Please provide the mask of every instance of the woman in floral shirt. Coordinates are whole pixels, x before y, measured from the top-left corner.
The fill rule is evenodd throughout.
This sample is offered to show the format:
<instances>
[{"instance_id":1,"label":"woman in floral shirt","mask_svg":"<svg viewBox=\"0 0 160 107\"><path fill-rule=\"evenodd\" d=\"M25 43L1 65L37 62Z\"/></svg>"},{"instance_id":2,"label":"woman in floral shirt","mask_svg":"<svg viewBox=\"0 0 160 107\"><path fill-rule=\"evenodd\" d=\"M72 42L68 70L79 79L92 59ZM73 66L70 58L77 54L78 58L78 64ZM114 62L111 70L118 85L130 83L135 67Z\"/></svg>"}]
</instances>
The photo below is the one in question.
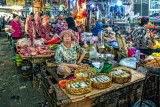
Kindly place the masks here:
<instances>
[{"instance_id":1,"label":"woman in floral shirt","mask_svg":"<svg viewBox=\"0 0 160 107\"><path fill-rule=\"evenodd\" d=\"M78 44L71 40L74 38L74 34L70 31L72 30L65 30L63 31L62 31L60 35L60 39L62 40L62 43L60 44L56 50L56 53L55 57L56 61L58 64L58 68L57 73L60 75L64 75L64 79L65 78L71 74L72 70L72 69L76 69L80 67L79 65L80 65L85 55L85 50L78 45ZM80 52L81 56L79 60L78 61L77 63L77 52Z\"/></svg>"},{"instance_id":2,"label":"woman in floral shirt","mask_svg":"<svg viewBox=\"0 0 160 107\"><path fill-rule=\"evenodd\" d=\"M160 50L156 48L159 48L157 47L159 46L155 45L155 41L153 35L149 30L149 29L151 26L150 19L145 17L142 18L138 20L140 21L138 21L140 26L141 26L141 28L135 29L132 34L131 37L132 40L134 44L134 48L135 47L145 54L148 55L152 54L154 52L160 52Z\"/></svg>"}]
</instances>

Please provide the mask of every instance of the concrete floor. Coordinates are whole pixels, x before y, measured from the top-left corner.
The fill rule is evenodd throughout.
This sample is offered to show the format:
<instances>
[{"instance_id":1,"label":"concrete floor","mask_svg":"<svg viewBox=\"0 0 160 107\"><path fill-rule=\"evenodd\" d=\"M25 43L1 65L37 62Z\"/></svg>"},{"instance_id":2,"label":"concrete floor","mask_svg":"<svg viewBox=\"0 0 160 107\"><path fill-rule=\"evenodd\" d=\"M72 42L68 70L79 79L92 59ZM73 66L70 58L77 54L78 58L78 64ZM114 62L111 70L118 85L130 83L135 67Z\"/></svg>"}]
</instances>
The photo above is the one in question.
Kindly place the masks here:
<instances>
[{"instance_id":1,"label":"concrete floor","mask_svg":"<svg viewBox=\"0 0 160 107\"><path fill-rule=\"evenodd\" d=\"M39 90L33 89L32 84L32 82L29 77L23 76L21 70L19 70L16 66L15 61L12 60L12 57L15 56L15 55L12 50L7 39L6 35L3 34L5 33L1 33L0 36L0 107L40 107L40 105L44 102L44 98L41 90ZM16 96L20 97L16 99L15 96Z\"/></svg>"}]
</instances>

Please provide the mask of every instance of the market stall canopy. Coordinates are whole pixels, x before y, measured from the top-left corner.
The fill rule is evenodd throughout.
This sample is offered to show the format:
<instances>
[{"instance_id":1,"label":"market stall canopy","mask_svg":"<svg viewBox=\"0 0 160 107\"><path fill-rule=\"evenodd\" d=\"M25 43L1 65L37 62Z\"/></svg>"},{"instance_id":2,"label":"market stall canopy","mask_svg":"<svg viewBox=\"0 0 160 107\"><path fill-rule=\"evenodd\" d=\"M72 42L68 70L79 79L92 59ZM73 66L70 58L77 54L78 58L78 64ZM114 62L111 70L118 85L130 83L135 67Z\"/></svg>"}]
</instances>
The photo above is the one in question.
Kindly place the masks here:
<instances>
[{"instance_id":1,"label":"market stall canopy","mask_svg":"<svg viewBox=\"0 0 160 107\"><path fill-rule=\"evenodd\" d=\"M7 6L17 6L15 5L20 6L25 6L25 0L6 0Z\"/></svg>"}]
</instances>

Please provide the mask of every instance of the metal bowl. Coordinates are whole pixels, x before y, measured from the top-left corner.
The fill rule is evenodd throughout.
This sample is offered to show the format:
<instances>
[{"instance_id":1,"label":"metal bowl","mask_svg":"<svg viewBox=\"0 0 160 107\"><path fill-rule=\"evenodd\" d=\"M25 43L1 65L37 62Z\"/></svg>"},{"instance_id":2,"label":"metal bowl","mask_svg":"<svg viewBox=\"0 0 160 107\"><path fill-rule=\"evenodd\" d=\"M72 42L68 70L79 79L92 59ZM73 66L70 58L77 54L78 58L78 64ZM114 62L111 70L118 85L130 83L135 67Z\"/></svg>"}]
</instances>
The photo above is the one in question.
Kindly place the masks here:
<instances>
[{"instance_id":1,"label":"metal bowl","mask_svg":"<svg viewBox=\"0 0 160 107\"><path fill-rule=\"evenodd\" d=\"M144 66L146 69L147 70L153 74L158 75L160 75L160 68L151 66L145 64Z\"/></svg>"},{"instance_id":2,"label":"metal bowl","mask_svg":"<svg viewBox=\"0 0 160 107\"><path fill-rule=\"evenodd\" d=\"M106 60L109 61L114 59L115 57L115 55L111 54L102 54L98 57L102 60Z\"/></svg>"}]
</instances>

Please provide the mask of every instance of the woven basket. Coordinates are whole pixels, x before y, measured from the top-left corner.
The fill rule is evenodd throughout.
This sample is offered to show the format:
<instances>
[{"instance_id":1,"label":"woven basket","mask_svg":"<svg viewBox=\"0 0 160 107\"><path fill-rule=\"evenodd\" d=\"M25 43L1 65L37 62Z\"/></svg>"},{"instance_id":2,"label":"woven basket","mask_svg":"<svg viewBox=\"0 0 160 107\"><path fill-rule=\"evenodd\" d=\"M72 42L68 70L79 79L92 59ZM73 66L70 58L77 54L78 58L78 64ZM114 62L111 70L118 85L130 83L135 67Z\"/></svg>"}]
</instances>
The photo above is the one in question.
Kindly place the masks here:
<instances>
[{"instance_id":1,"label":"woven basket","mask_svg":"<svg viewBox=\"0 0 160 107\"><path fill-rule=\"evenodd\" d=\"M111 78L111 80L106 82L99 82L91 81L92 83L92 87L99 89L103 89L111 87L112 83L112 78L109 74L103 73L98 73L100 74L96 74L90 78L100 75L105 75Z\"/></svg>"},{"instance_id":2,"label":"woven basket","mask_svg":"<svg viewBox=\"0 0 160 107\"><path fill-rule=\"evenodd\" d=\"M88 67L83 67L76 69L74 75L76 78L89 78L91 76L81 76L77 75L78 73L83 72L90 71L94 73L95 75L97 73L95 69Z\"/></svg>"},{"instance_id":3,"label":"woven basket","mask_svg":"<svg viewBox=\"0 0 160 107\"><path fill-rule=\"evenodd\" d=\"M122 70L127 72L130 73L130 76L126 77L122 77L112 76L113 82L121 84L126 83L131 81L132 75L130 70L122 69ZM110 72L114 71L114 69L110 71Z\"/></svg>"},{"instance_id":4,"label":"woven basket","mask_svg":"<svg viewBox=\"0 0 160 107\"><path fill-rule=\"evenodd\" d=\"M75 95L80 95L91 92L92 91L91 82L90 80L85 78L83 79L77 79L79 78L67 81L66 85L66 89L68 93ZM80 88L72 88L68 87L68 84L71 84L76 82L80 82L81 81L88 81L90 84L84 87Z\"/></svg>"},{"instance_id":5,"label":"woven basket","mask_svg":"<svg viewBox=\"0 0 160 107\"><path fill-rule=\"evenodd\" d=\"M49 67L57 67L57 63L51 63L47 62L50 60L46 60L46 65Z\"/></svg>"}]
</instances>

